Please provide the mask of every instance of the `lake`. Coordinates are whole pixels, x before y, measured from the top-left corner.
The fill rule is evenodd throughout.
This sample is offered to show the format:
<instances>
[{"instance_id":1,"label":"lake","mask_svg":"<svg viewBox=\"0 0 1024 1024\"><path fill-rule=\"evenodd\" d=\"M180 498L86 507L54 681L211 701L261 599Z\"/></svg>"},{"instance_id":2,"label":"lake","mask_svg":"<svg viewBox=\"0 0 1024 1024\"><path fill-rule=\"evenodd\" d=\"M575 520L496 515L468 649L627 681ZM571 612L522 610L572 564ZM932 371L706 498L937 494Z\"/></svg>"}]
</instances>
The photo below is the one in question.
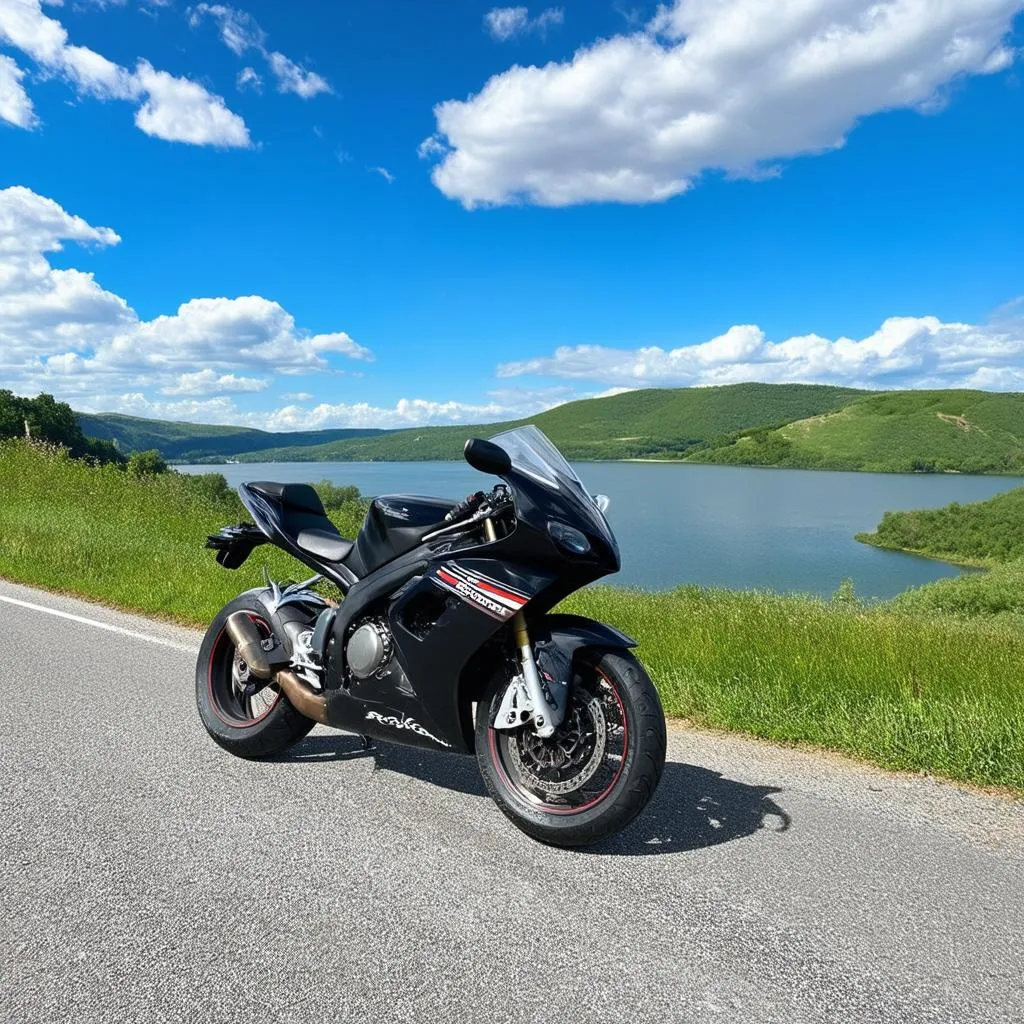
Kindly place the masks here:
<instances>
[{"instance_id":1,"label":"lake","mask_svg":"<svg viewBox=\"0 0 1024 1024\"><path fill-rule=\"evenodd\" d=\"M621 548L623 569L608 582L661 589L687 582L736 588L758 587L830 596L844 578L851 578L860 597L887 598L911 586L960 573L956 567L899 553L882 551L853 541L854 533L873 530L884 512L982 500L1022 484L1018 478L950 475L908 475L829 472L636 462L576 463L578 475L592 492L608 494L612 502L607 514ZM366 495L406 492L457 498L489 486L488 479L461 462L411 463L255 463L221 466L178 466L183 473L222 472L233 486L248 480L320 481L356 486Z\"/></svg>"}]
</instances>

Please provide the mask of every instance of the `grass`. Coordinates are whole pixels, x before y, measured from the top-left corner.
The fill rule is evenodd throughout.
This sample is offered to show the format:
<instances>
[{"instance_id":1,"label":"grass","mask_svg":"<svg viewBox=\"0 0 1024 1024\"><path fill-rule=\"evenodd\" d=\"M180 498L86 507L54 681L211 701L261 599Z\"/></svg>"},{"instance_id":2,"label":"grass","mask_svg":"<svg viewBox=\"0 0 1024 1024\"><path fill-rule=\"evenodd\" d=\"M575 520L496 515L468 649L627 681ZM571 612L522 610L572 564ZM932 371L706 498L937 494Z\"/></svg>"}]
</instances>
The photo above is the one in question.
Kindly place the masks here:
<instances>
[{"instance_id":1,"label":"grass","mask_svg":"<svg viewBox=\"0 0 1024 1024\"><path fill-rule=\"evenodd\" d=\"M890 769L927 772L973 783L1024 789L1024 620L958 619L935 612L840 603L766 593L688 587L657 594L602 587L572 596L570 610L615 624L641 641L639 652L659 688L667 712L706 725L785 742L801 742L844 752Z\"/></svg>"},{"instance_id":2,"label":"grass","mask_svg":"<svg viewBox=\"0 0 1024 1024\"><path fill-rule=\"evenodd\" d=\"M988 576L930 585L885 606L864 607L851 600L824 602L810 598L689 587L661 594L599 586L571 597L567 609L612 623L634 635L669 714L778 741L807 743L851 754L888 768L924 771L971 783L1006 787L1024 793L1024 575L1009 565ZM264 564L274 578L302 578L304 567L270 546L262 547L237 573L221 569L203 545L206 534L243 517L238 501L219 478L166 474L138 480L116 467L90 467L58 454L10 441L0 447L0 576L203 627L233 595L259 582ZM324 493L340 502L331 512L343 534L353 535L363 510L348 494Z\"/></svg>"},{"instance_id":3,"label":"grass","mask_svg":"<svg viewBox=\"0 0 1024 1024\"><path fill-rule=\"evenodd\" d=\"M0 443L0 576L193 625L207 623L227 600L261 581L264 565L274 578L301 578L306 568L270 544L257 549L243 567L233 572L221 568L204 545L206 536L224 525L249 518L237 498L219 475L192 477L171 473L137 479L115 466L92 467L56 451L34 450L19 442ZM362 520L363 506L350 500L328 510L342 534L353 536Z\"/></svg>"}]
</instances>

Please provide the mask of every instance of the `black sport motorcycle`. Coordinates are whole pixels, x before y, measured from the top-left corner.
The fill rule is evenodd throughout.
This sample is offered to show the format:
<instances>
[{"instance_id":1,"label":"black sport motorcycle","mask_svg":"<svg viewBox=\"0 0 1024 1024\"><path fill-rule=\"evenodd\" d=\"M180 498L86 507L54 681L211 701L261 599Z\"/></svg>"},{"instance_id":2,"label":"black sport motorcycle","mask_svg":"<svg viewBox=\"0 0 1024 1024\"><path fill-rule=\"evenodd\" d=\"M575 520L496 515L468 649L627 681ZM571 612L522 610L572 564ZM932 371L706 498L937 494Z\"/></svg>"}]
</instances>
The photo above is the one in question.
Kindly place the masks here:
<instances>
[{"instance_id":1,"label":"black sport motorcycle","mask_svg":"<svg viewBox=\"0 0 1024 1024\"><path fill-rule=\"evenodd\" d=\"M591 496L556 447L534 426L466 442L465 458L473 468L503 479L489 492L479 491L460 503L408 495L377 496L355 541L341 537L312 486L255 481L238 489L254 522L225 528L207 541L223 567L238 568L257 545L273 542L317 573L302 583L273 583L241 594L222 609L206 632L197 664L196 695L202 721L215 742L238 756L257 759L284 751L320 723L372 738L463 754L474 754L492 799L519 828L540 841L561 846L586 845L617 833L641 812L660 780L666 751L666 724L657 692L631 649L637 642L612 627L581 617L550 612L566 595L620 568L619 549L603 513L607 499ZM313 588L327 580L344 595L340 604Z\"/></svg>"}]
</instances>

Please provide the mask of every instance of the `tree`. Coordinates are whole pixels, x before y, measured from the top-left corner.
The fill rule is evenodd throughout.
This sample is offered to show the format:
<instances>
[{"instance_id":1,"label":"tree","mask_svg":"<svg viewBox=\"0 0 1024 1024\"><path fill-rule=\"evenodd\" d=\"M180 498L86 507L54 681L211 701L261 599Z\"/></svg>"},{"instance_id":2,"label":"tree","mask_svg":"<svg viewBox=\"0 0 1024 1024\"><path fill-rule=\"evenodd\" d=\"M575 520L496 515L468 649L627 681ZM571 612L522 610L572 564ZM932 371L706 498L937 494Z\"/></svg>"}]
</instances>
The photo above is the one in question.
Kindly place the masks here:
<instances>
[{"instance_id":1,"label":"tree","mask_svg":"<svg viewBox=\"0 0 1024 1024\"><path fill-rule=\"evenodd\" d=\"M128 471L138 477L160 474L167 472L168 468L159 451L154 449L143 451L135 452L128 458Z\"/></svg>"}]
</instances>

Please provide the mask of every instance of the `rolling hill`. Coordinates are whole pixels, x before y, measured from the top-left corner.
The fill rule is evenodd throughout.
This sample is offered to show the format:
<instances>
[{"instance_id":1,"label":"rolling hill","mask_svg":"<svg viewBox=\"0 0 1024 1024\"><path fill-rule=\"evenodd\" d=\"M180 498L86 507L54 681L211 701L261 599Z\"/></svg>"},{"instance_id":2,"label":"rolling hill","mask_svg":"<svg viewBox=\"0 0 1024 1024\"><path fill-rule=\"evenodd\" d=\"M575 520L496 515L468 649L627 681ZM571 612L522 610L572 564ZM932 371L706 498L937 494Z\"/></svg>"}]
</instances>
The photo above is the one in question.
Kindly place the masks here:
<instances>
[{"instance_id":1,"label":"rolling hill","mask_svg":"<svg viewBox=\"0 0 1024 1024\"><path fill-rule=\"evenodd\" d=\"M118 414L98 414L76 413L77 420L84 434L90 437L113 442L122 453L158 449L165 459L188 462L232 458L244 453L286 444L313 445L340 439L381 434L386 431L371 429L336 429L302 432L271 432L242 427L200 424L149 419Z\"/></svg>"},{"instance_id":2,"label":"rolling hill","mask_svg":"<svg viewBox=\"0 0 1024 1024\"><path fill-rule=\"evenodd\" d=\"M860 398L835 411L802 419L777 428L744 432L730 443L692 454L690 461L710 463L886 472L948 472L1024 474L1024 394L958 390L886 392Z\"/></svg>"},{"instance_id":3,"label":"rolling hill","mask_svg":"<svg viewBox=\"0 0 1024 1024\"><path fill-rule=\"evenodd\" d=\"M649 458L723 464L892 472L960 472L1024 474L1024 395L963 390L878 392L812 385L743 384L704 388L648 389L568 403L524 420L478 425L441 426L399 430L328 430L277 434L244 428L166 422L116 415L78 415L84 433L115 442L122 452L156 448L170 461L407 461L458 459L468 436L487 436L528 421L536 424L573 460Z\"/></svg>"},{"instance_id":4,"label":"rolling hill","mask_svg":"<svg viewBox=\"0 0 1024 1024\"><path fill-rule=\"evenodd\" d=\"M836 410L869 392L814 385L741 384L717 387L681 389L644 389L607 397L571 402L523 420L476 426L426 427L334 441L312 447L291 445L246 456L250 460L418 461L459 459L464 441L471 436L489 436L502 430L528 422L536 424L572 459L682 458L699 447L726 442L740 430L780 425L799 419Z\"/></svg>"}]
</instances>

